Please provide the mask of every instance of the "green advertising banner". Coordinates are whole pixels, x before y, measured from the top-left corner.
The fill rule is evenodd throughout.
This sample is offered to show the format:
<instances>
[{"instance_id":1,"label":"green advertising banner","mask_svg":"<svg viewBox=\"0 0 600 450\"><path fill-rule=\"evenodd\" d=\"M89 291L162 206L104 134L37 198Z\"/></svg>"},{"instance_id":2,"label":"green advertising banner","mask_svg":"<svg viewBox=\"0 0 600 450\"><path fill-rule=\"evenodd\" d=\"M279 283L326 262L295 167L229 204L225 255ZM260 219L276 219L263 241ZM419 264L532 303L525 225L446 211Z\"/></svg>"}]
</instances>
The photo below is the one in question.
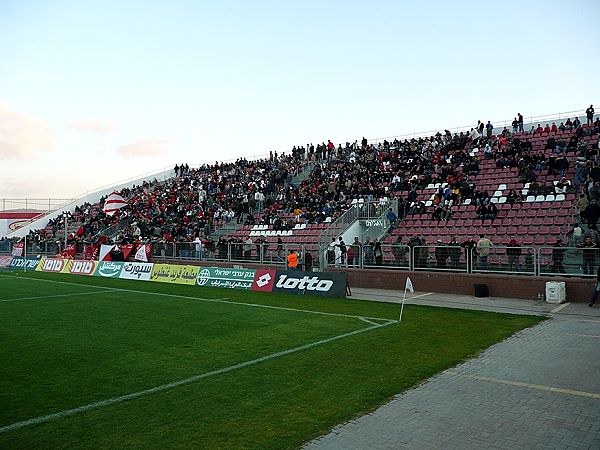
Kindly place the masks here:
<instances>
[{"instance_id":1,"label":"green advertising banner","mask_svg":"<svg viewBox=\"0 0 600 450\"><path fill-rule=\"evenodd\" d=\"M197 281L197 285L203 286L249 290L252 286L256 271L252 269L209 268L202 268L198 274Z\"/></svg>"},{"instance_id":2,"label":"green advertising banner","mask_svg":"<svg viewBox=\"0 0 600 450\"><path fill-rule=\"evenodd\" d=\"M106 277L117 278L119 277L124 263L120 262L104 261L98 263L97 268L94 274L94 276Z\"/></svg>"}]
</instances>

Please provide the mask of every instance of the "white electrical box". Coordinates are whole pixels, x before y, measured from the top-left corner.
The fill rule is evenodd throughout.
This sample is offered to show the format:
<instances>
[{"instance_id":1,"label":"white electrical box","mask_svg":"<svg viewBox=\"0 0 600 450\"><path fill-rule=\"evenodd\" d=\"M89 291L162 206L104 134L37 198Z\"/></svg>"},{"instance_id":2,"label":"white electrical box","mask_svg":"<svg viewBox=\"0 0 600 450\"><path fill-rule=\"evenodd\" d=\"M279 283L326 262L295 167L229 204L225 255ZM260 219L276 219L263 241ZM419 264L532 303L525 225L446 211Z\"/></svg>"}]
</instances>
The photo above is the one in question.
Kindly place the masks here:
<instances>
[{"instance_id":1,"label":"white electrical box","mask_svg":"<svg viewBox=\"0 0 600 450\"><path fill-rule=\"evenodd\" d=\"M546 302L551 303L564 303L566 300L566 287L565 282L556 282L552 281L546 283Z\"/></svg>"}]
</instances>

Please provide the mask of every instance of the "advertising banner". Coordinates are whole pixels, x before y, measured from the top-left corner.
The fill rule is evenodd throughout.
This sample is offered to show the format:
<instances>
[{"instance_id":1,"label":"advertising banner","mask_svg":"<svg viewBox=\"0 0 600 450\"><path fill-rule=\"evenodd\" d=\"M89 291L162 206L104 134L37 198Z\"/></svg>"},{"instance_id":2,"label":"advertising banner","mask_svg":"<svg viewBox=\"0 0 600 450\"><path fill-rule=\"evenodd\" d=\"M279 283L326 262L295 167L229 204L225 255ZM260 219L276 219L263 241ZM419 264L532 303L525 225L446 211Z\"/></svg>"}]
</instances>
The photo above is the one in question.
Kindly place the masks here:
<instances>
[{"instance_id":1,"label":"advertising banner","mask_svg":"<svg viewBox=\"0 0 600 450\"><path fill-rule=\"evenodd\" d=\"M120 262L105 261L101 261L97 263L97 268L93 276L105 277L110 278L119 278L124 263Z\"/></svg>"},{"instance_id":2,"label":"advertising banner","mask_svg":"<svg viewBox=\"0 0 600 450\"><path fill-rule=\"evenodd\" d=\"M257 269L256 272L255 277L253 281L252 288L253 291L259 291L270 292L272 291L275 278L276 274L276 270L265 270Z\"/></svg>"},{"instance_id":3,"label":"advertising banner","mask_svg":"<svg viewBox=\"0 0 600 450\"><path fill-rule=\"evenodd\" d=\"M71 274L81 275L92 276L96 270L97 262L88 260L84 260L82 261L72 261L70 269Z\"/></svg>"},{"instance_id":4,"label":"advertising banner","mask_svg":"<svg viewBox=\"0 0 600 450\"><path fill-rule=\"evenodd\" d=\"M209 268L202 268L199 272L197 278L197 285L202 286L239 289L247 290L251 289L255 276L256 271L252 269Z\"/></svg>"},{"instance_id":5,"label":"advertising banner","mask_svg":"<svg viewBox=\"0 0 600 450\"><path fill-rule=\"evenodd\" d=\"M179 284L195 285L198 274L200 270L199 266L180 265L160 264L154 264L150 277L150 281Z\"/></svg>"},{"instance_id":6,"label":"advertising banner","mask_svg":"<svg viewBox=\"0 0 600 450\"><path fill-rule=\"evenodd\" d=\"M7 266L8 268L13 258L12 256L0 256L0 267L6 268Z\"/></svg>"},{"instance_id":7,"label":"advertising banner","mask_svg":"<svg viewBox=\"0 0 600 450\"><path fill-rule=\"evenodd\" d=\"M119 278L124 279L129 279L138 280L149 281L153 266L153 263L126 262L123 265Z\"/></svg>"},{"instance_id":8,"label":"advertising banner","mask_svg":"<svg viewBox=\"0 0 600 450\"><path fill-rule=\"evenodd\" d=\"M37 271L59 273L69 273L71 262L70 260L58 258L44 258L40 260L40 261L35 270Z\"/></svg>"},{"instance_id":9,"label":"advertising banner","mask_svg":"<svg viewBox=\"0 0 600 450\"><path fill-rule=\"evenodd\" d=\"M37 266L41 259L33 258L34 259L27 258L27 259L19 257L14 257L9 265L10 268L19 269L31 270L35 270Z\"/></svg>"},{"instance_id":10,"label":"advertising banner","mask_svg":"<svg viewBox=\"0 0 600 450\"><path fill-rule=\"evenodd\" d=\"M346 288L347 274L338 272L313 272L285 271L277 270L272 291L273 292L284 292L289 294L340 297L346 298Z\"/></svg>"}]
</instances>

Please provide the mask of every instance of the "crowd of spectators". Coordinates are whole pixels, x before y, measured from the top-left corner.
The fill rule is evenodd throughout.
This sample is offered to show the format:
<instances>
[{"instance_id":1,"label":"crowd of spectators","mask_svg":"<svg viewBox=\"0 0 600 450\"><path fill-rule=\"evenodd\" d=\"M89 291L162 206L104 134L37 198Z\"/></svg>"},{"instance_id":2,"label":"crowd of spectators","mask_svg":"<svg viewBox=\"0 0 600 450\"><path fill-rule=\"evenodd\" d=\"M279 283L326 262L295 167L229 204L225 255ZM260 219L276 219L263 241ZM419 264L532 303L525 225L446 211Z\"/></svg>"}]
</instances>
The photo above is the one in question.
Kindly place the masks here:
<instances>
[{"instance_id":1,"label":"crowd of spectators","mask_svg":"<svg viewBox=\"0 0 600 450\"><path fill-rule=\"evenodd\" d=\"M531 133L549 136L546 147L557 155L533 154L530 138L524 133L514 134L515 130L522 130L522 117L520 113L513 123L513 134L506 128L497 135L492 134L493 124L480 122L470 132L452 133L448 130L428 137L370 143L365 139L335 146L332 142L295 146L289 155L271 152L268 158L252 161L241 158L236 161L191 168L185 163L174 166L175 177L163 182L147 182L120 191L128 205L110 216L102 212L103 200L97 205L82 204L69 216L65 215L51 221L45 229L30 233L30 239L38 244L60 238L66 219L69 225L68 239L69 243L106 241L102 231L119 225L118 233L109 232L117 242L191 242L199 238L207 239L216 228L231 222L247 224L269 224L276 230L292 229L296 223L320 223L334 221L356 199L363 201L398 199L398 213L394 220L401 221L406 215L430 213L433 220L450 221L457 206L469 199L478 218L493 222L498 212L487 191L479 189L473 179L480 171L480 155L494 160L497 167L517 167L519 180L529 184L529 195L572 192L584 184L584 194L588 197L588 181L597 150L588 147L583 137L600 132L600 120L588 120L588 126L583 127L578 119L556 126L539 127ZM418 194L427 186L436 183L444 184L433 196L431 205L427 205ZM566 178L570 164L565 151L576 151L580 157L572 181ZM558 183L550 185L538 182L539 174L545 173L562 177ZM506 203L517 203L525 201L520 190L510 190ZM563 128L576 130L567 143L555 137L556 133ZM310 175L300 184L291 184L292 175L310 169ZM206 248L223 246L223 239L216 242L205 241Z\"/></svg>"}]
</instances>

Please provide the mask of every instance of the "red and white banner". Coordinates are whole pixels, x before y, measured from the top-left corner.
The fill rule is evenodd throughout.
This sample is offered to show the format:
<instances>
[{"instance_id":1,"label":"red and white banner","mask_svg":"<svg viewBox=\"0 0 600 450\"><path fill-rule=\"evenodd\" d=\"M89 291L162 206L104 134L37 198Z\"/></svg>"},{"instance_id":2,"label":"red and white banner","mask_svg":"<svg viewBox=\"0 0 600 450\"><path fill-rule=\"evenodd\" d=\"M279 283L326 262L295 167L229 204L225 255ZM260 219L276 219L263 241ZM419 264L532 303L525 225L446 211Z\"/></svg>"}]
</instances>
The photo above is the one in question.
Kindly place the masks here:
<instances>
[{"instance_id":1,"label":"red and white banner","mask_svg":"<svg viewBox=\"0 0 600 450\"><path fill-rule=\"evenodd\" d=\"M99 255L99 250L100 250L98 245L94 245L86 244L88 245L84 245L83 254L83 260L97 260Z\"/></svg>"},{"instance_id":2,"label":"red and white banner","mask_svg":"<svg viewBox=\"0 0 600 450\"><path fill-rule=\"evenodd\" d=\"M113 215L117 211L127 205L127 203L121 195L116 192L112 192L107 198L104 204L103 211L108 215Z\"/></svg>"},{"instance_id":3,"label":"red and white banner","mask_svg":"<svg viewBox=\"0 0 600 450\"><path fill-rule=\"evenodd\" d=\"M144 262L148 262L151 251L152 245L150 244L145 244L140 246L135 255L135 260Z\"/></svg>"},{"instance_id":4,"label":"red and white banner","mask_svg":"<svg viewBox=\"0 0 600 450\"><path fill-rule=\"evenodd\" d=\"M115 247L114 245L110 245L102 244L100 248L99 257L99 261L109 261L113 260L111 258L110 253L113 249Z\"/></svg>"},{"instance_id":5,"label":"red and white banner","mask_svg":"<svg viewBox=\"0 0 600 450\"><path fill-rule=\"evenodd\" d=\"M76 246L75 244L71 244L66 247L61 254L62 257L66 259L74 259L77 253Z\"/></svg>"},{"instance_id":6,"label":"red and white banner","mask_svg":"<svg viewBox=\"0 0 600 450\"><path fill-rule=\"evenodd\" d=\"M121 250L123 253L123 261L127 261L128 257L135 247L134 244L126 244L121 246Z\"/></svg>"},{"instance_id":7,"label":"red and white banner","mask_svg":"<svg viewBox=\"0 0 600 450\"><path fill-rule=\"evenodd\" d=\"M13 244L12 253L13 256L18 256L20 257L24 255L24 243L20 242L22 243L17 243Z\"/></svg>"}]
</instances>

